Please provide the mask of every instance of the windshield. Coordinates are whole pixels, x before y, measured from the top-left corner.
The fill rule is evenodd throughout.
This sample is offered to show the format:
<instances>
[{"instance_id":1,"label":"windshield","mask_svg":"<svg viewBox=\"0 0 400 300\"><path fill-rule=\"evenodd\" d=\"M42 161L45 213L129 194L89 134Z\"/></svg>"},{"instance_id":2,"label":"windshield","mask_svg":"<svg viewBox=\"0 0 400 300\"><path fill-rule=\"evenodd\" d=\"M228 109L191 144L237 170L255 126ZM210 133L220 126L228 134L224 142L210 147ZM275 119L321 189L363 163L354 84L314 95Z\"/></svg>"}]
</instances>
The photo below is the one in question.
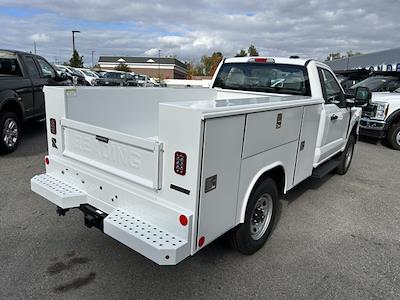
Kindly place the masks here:
<instances>
[{"instance_id":1,"label":"windshield","mask_svg":"<svg viewBox=\"0 0 400 300\"><path fill-rule=\"evenodd\" d=\"M85 74L85 75L90 77L94 77L93 74L92 74L89 72L85 70L80 70L81 72Z\"/></svg>"},{"instance_id":2,"label":"windshield","mask_svg":"<svg viewBox=\"0 0 400 300\"><path fill-rule=\"evenodd\" d=\"M394 91L396 93L400 93L400 88L399 88Z\"/></svg>"},{"instance_id":3,"label":"windshield","mask_svg":"<svg viewBox=\"0 0 400 300\"><path fill-rule=\"evenodd\" d=\"M375 77L370 77L352 86L350 89L354 90L358 87L366 87L370 89L373 92L379 91L388 81L392 79L391 77L381 77L373 76Z\"/></svg>"},{"instance_id":4,"label":"windshield","mask_svg":"<svg viewBox=\"0 0 400 300\"><path fill-rule=\"evenodd\" d=\"M215 80L214 87L227 89L253 91L260 92L285 94L302 95L311 96L307 72L304 66L282 64L266 63L227 63L223 64Z\"/></svg>"}]
</instances>

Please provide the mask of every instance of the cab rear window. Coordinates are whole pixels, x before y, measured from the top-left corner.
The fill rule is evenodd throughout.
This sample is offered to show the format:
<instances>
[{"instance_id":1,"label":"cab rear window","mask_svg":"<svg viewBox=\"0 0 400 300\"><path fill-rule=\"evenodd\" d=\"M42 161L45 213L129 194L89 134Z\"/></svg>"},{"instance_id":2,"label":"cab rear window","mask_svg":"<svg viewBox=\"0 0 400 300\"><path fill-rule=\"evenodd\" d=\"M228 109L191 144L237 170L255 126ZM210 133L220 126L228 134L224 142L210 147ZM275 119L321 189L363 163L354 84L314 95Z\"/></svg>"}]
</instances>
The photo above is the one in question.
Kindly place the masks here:
<instances>
[{"instance_id":1,"label":"cab rear window","mask_svg":"<svg viewBox=\"0 0 400 300\"><path fill-rule=\"evenodd\" d=\"M311 96L307 72L305 67L296 65L268 63L226 63L220 69L215 81L214 87L225 89L242 90L259 92Z\"/></svg>"},{"instance_id":2,"label":"cab rear window","mask_svg":"<svg viewBox=\"0 0 400 300\"><path fill-rule=\"evenodd\" d=\"M22 76L22 74L18 61L17 61L16 57L6 57L2 56L0 52L0 76Z\"/></svg>"}]
</instances>

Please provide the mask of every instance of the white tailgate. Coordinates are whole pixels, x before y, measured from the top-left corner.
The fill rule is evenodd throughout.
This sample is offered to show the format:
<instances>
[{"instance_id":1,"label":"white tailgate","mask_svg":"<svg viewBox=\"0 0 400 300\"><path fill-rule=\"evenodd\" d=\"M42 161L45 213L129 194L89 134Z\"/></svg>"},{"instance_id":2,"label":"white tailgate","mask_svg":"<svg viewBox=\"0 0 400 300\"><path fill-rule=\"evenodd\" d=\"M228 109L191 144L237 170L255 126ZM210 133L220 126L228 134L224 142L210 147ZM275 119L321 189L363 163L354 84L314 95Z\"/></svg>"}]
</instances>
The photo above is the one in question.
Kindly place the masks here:
<instances>
[{"instance_id":1,"label":"white tailgate","mask_svg":"<svg viewBox=\"0 0 400 300\"><path fill-rule=\"evenodd\" d=\"M63 155L121 177L150 188L157 189L161 189L162 144L157 141L140 138L125 134L115 131L67 119L61 121L63 131L64 147Z\"/></svg>"}]
</instances>

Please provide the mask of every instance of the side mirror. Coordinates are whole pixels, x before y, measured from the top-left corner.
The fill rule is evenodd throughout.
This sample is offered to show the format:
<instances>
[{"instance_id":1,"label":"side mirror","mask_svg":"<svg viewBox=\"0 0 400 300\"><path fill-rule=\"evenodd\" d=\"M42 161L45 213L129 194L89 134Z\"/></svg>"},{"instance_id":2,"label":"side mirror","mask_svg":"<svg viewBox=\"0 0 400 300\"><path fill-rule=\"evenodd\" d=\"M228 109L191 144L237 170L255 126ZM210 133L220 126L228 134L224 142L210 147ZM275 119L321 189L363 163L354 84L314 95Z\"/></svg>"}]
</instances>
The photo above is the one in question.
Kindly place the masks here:
<instances>
[{"instance_id":1,"label":"side mirror","mask_svg":"<svg viewBox=\"0 0 400 300\"><path fill-rule=\"evenodd\" d=\"M354 103L356 107L365 107L369 104L372 97L372 94L368 87L358 87L356 90L355 94L355 98Z\"/></svg>"}]
</instances>

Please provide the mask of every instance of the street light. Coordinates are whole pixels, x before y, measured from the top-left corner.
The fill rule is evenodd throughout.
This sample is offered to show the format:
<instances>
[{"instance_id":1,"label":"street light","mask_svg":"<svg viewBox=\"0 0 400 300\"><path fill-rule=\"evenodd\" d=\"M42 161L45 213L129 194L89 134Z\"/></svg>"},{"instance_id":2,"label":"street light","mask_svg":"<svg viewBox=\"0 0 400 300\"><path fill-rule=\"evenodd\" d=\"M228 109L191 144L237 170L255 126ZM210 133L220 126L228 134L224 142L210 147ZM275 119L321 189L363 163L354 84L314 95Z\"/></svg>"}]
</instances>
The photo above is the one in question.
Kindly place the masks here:
<instances>
[{"instance_id":1,"label":"street light","mask_svg":"<svg viewBox=\"0 0 400 300\"><path fill-rule=\"evenodd\" d=\"M160 65L160 54L161 50L159 48L158 53L158 71L159 75L158 73L159 77L159 81L161 87L161 80Z\"/></svg>"},{"instance_id":2,"label":"street light","mask_svg":"<svg viewBox=\"0 0 400 300\"><path fill-rule=\"evenodd\" d=\"M72 36L73 50L73 54L75 51L75 38L74 37L75 33L80 33L80 31L74 30L72 32Z\"/></svg>"}]
</instances>

